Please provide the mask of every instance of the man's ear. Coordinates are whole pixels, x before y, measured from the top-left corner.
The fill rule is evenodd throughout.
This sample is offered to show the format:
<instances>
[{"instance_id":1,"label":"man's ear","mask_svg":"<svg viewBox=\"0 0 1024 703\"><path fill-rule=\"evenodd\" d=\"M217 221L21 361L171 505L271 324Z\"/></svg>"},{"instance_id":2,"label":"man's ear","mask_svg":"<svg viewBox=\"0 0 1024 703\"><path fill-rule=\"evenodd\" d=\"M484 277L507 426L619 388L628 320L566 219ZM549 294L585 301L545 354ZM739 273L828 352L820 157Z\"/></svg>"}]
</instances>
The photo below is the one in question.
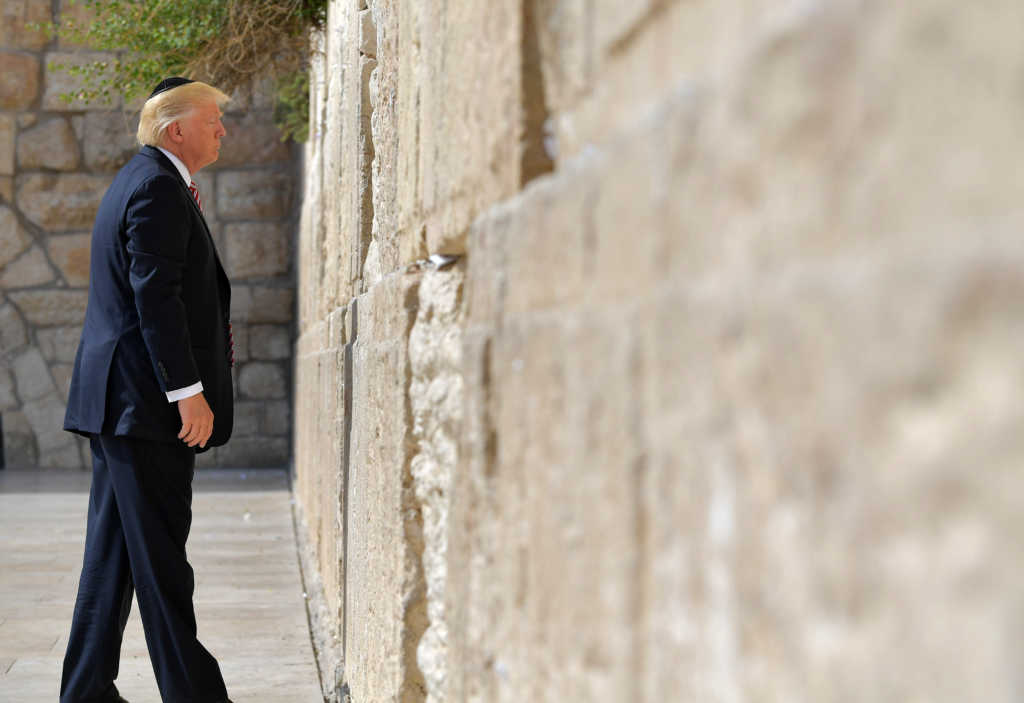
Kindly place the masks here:
<instances>
[{"instance_id":1,"label":"man's ear","mask_svg":"<svg viewBox=\"0 0 1024 703\"><path fill-rule=\"evenodd\" d=\"M174 143L178 144L182 143L184 139L181 128L180 123L176 121L170 124L166 129L166 133L169 139Z\"/></svg>"}]
</instances>

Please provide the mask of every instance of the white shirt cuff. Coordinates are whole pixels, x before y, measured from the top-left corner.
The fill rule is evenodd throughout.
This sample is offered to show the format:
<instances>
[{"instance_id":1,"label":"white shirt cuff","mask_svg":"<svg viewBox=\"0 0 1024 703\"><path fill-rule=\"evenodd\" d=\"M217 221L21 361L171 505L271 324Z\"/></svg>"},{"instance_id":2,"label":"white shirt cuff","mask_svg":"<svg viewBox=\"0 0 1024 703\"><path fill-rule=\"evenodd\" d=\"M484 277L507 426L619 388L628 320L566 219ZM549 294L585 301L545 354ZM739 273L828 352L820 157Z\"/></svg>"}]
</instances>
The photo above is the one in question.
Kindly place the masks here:
<instances>
[{"instance_id":1,"label":"white shirt cuff","mask_svg":"<svg viewBox=\"0 0 1024 703\"><path fill-rule=\"evenodd\" d=\"M166 392L169 403L173 403L178 401L198 394L203 391L203 387L201 381L187 387L171 391Z\"/></svg>"}]
</instances>

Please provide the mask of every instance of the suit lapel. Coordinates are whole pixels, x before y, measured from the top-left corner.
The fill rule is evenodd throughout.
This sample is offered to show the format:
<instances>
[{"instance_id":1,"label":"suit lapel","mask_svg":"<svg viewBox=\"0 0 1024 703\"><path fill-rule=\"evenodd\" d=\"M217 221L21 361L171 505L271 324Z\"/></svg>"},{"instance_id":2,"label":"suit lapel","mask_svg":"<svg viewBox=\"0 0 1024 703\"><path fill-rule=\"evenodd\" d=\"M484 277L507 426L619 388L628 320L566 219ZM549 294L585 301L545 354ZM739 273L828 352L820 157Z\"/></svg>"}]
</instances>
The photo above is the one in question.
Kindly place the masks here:
<instances>
[{"instance_id":1,"label":"suit lapel","mask_svg":"<svg viewBox=\"0 0 1024 703\"><path fill-rule=\"evenodd\" d=\"M181 185L187 200L200 221L214 255L219 281L219 287L222 292L227 291L227 297L230 298L230 283L222 264L216 245L213 239L204 215L178 170L165 154L155 147L143 146L142 152L153 158L167 171L174 175L177 181Z\"/></svg>"}]
</instances>

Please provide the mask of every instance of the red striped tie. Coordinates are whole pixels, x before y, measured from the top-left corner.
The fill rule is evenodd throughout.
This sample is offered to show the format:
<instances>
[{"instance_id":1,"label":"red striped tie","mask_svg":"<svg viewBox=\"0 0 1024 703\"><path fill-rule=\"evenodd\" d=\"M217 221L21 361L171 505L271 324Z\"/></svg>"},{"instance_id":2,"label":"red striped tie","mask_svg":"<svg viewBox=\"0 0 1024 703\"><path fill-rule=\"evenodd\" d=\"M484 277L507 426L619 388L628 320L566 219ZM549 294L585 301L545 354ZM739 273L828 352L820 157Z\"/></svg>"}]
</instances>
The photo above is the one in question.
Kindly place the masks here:
<instances>
[{"instance_id":1,"label":"red striped tie","mask_svg":"<svg viewBox=\"0 0 1024 703\"><path fill-rule=\"evenodd\" d=\"M202 211L202 205L197 186L195 182L191 181L189 185L189 190L195 200L201 211Z\"/></svg>"}]
</instances>

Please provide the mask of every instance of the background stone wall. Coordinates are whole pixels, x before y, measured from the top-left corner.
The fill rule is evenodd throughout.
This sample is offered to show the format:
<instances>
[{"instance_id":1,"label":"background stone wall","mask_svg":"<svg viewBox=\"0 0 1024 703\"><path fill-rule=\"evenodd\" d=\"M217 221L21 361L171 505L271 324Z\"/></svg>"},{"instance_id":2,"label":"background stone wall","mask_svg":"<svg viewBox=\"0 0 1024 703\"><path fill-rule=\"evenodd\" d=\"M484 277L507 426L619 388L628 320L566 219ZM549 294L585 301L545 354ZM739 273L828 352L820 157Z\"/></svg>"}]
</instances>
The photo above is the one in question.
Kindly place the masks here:
<instances>
[{"instance_id":1,"label":"background stone wall","mask_svg":"<svg viewBox=\"0 0 1024 703\"><path fill-rule=\"evenodd\" d=\"M0 5L0 413L7 466L13 467L69 468L91 466L87 443L61 430L67 390L87 299L90 233L97 205L117 170L136 152L137 105L66 103L59 96L74 90L74 80L53 64L69 65L104 56L33 31L25 25L50 21L61 8L50 0L1 0ZM224 120L227 131L219 161L196 175L204 209L222 261L233 284L232 318L236 345L236 402L234 439L224 447L199 455L200 466L285 466L290 458L290 399L294 293L293 245L296 160L271 122L271 104L260 93L235 95ZM68 12L81 13L81 6L63 2Z\"/></svg>"},{"instance_id":2,"label":"background stone wall","mask_svg":"<svg viewBox=\"0 0 1024 703\"><path fill-rule=\"evenodd\" d=\"M1024 402L1024 256L1019 168L1024 161L1024 48L1020 2L683 0L334 1L313 74L312 142L308 144L300 241L295 482L311 579L325 690L332 700L413 702L722 701L1022 700L1024 689L1017 654L1024 645ZM433 253L460 257L446 268L425 261Z\"/></svg>"}]
</instances>

